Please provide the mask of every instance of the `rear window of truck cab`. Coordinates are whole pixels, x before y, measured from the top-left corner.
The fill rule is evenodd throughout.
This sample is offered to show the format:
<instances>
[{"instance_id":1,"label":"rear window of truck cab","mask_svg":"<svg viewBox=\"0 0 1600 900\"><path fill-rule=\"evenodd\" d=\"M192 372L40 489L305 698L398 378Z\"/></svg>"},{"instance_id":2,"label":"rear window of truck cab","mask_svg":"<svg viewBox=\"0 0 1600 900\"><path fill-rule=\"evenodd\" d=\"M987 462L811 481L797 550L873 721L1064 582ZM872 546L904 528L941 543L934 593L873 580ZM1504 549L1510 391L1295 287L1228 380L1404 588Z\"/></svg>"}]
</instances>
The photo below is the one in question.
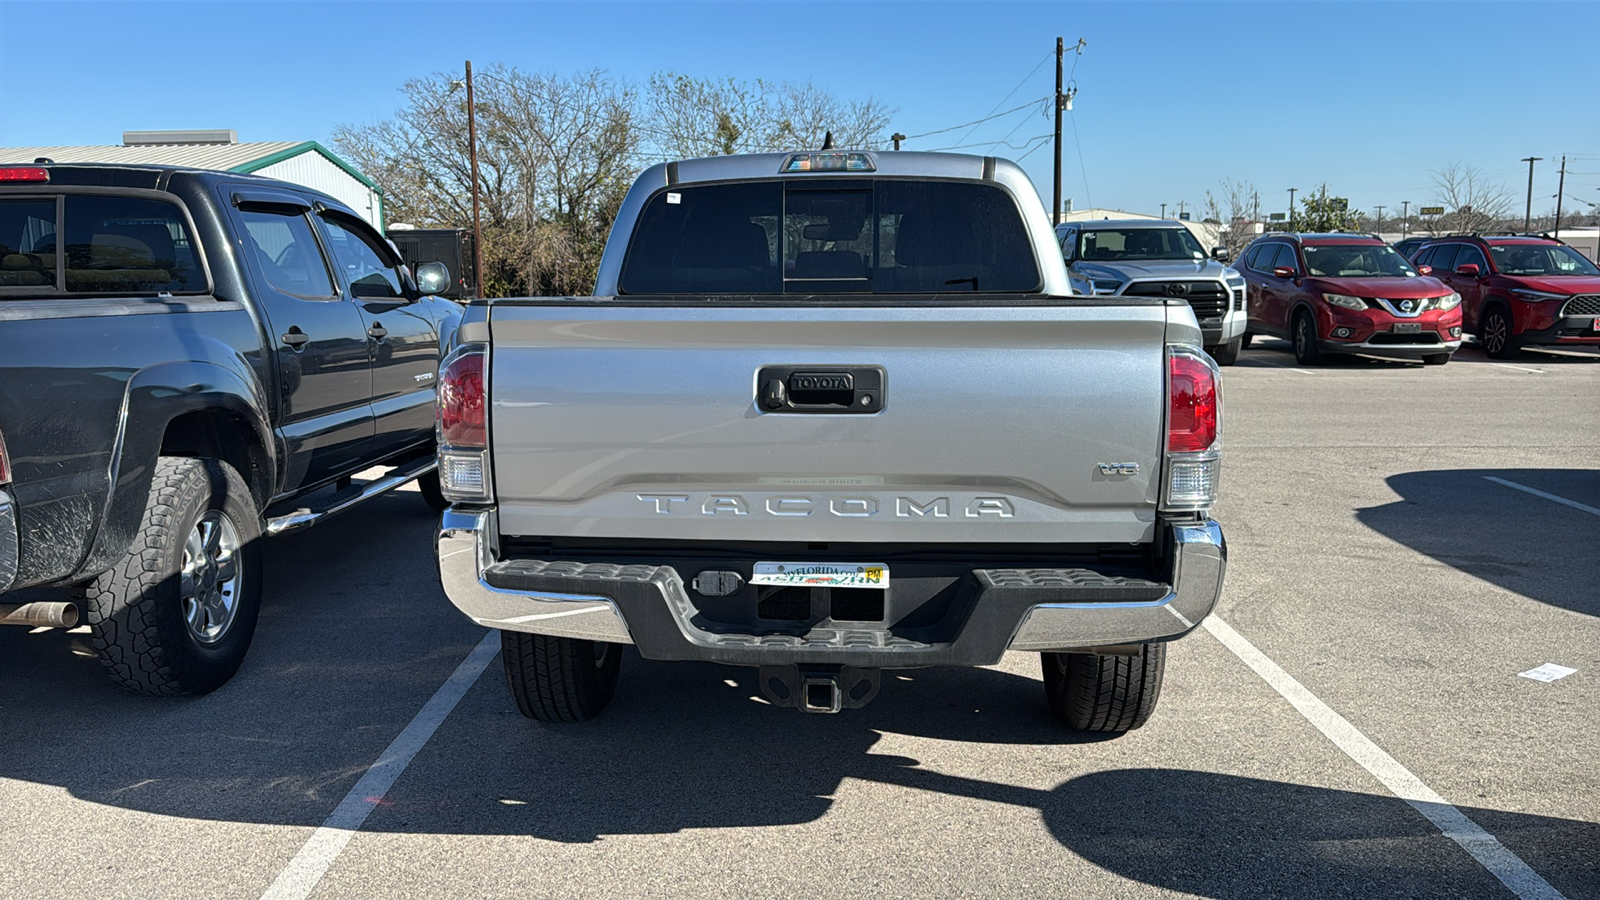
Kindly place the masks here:
<instances>
[{"instance_id":1,"label":"rear window of truck cab","mask_svg":"<svg viewBox=\"0 0 1600 900\"><path fill-rule=\"evenodd\" d=\"M1041 277L1018 207L1009 194L995 185L947 181L829 179L813 181L787 180L678 186L655 193L645 204L624 259L618 289L624 294L1025 293L1040 290Z\"/></svg>"},{"instance_id":2,"label":"rear window of truck cab","mask_svg":"<svg viewBox=\"0 0 1600 900\"><path fill-rule=\"evenodd\" d=\"M204 292L208 286L193 244L185 216L177 205L154 198L90 194L0 198L0 297L49 296L59 294L176 294Z\"/></svg>"}]
</instances>

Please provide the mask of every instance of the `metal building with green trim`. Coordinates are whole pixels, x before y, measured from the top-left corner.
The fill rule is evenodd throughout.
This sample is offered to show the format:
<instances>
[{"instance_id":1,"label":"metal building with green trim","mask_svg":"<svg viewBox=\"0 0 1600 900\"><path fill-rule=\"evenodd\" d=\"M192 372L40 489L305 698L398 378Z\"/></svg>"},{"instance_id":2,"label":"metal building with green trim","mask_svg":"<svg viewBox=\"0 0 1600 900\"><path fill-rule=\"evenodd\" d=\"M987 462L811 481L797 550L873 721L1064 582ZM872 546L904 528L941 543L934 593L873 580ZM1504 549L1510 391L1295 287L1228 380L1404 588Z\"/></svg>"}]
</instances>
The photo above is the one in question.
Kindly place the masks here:
<instances>
[{"instance_id":1,"label":"metal building with green trim","mask_svg":"<svg viewBox=\"0 0 1600 900\"><path fill-rule=\"evenodd\" d=\"M234 130L210 130L202 131L124 131L122 146L53 146L0 148L0 164L26 164L42 157L57 163L100 163L165 165L255 174L314 188L338 199L382 231L384 227L383 192L374 182L316 141L239 143Z\"/></svg>"}]
</instances>

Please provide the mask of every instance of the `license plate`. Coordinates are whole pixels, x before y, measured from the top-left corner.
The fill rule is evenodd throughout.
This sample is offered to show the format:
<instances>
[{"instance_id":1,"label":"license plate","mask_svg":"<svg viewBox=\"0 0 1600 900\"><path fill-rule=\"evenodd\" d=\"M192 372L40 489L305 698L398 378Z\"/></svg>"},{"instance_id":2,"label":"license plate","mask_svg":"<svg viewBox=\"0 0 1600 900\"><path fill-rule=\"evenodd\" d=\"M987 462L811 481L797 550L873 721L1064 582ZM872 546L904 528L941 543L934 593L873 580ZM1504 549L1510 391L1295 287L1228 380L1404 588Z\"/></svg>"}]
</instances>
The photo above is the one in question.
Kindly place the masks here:
<instances>
[{"instance_id":1,"label":"license plate","mask_svg":"<svg viewBox=\"0 0 1600 900\"><path fill-rule=\"evenodd\" d=\"M1392 329L1392 333L1402 334L1415 333L1420 333L1421 329L1420 323L1398 323L1393 325Z\"/></svg>"},{"instance_id":2,"label":"license plate","mask_svg":"<svg viewBox=\"0 0 1600 900\"><path fill-rule=\"evenodd\" d=\"M762 562L756 562L750 583L761 585L887 589L889 582L889 570L885 564L869 563Z\"/></svg>"}]
</instances>

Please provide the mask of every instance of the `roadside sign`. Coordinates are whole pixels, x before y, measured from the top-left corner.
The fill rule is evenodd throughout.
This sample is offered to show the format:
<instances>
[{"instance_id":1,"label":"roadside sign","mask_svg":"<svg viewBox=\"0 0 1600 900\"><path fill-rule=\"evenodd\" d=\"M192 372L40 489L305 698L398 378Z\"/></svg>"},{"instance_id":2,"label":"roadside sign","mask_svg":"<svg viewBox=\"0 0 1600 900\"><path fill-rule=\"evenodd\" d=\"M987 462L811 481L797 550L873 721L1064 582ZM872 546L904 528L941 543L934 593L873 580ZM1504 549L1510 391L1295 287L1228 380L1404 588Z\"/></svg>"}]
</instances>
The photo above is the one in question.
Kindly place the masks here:
<instances>
[{"instance_id":1,"label":"roadside sign","mask_svg":"<svg viewBox=\"0 0 1600 900\"><path fill-rule=\"evenodd\" d=\"M1444 207L1440 206L1433 206L1431 207L1419 207L1418 212L1420 215L1431 216L1442 215L1444 212Z\"/></svg>"},{"instance_id":2,"label":"roadside sign","mask_svg":"<svg viewBox=\"0 0 1600 900\"><path fill-rule=\"evenodd\" d=\"M1269 216L1270 220L1275 222L1284 221L1288 218L1285 213L1270 213Z\"/></svg>"}]
</instances>

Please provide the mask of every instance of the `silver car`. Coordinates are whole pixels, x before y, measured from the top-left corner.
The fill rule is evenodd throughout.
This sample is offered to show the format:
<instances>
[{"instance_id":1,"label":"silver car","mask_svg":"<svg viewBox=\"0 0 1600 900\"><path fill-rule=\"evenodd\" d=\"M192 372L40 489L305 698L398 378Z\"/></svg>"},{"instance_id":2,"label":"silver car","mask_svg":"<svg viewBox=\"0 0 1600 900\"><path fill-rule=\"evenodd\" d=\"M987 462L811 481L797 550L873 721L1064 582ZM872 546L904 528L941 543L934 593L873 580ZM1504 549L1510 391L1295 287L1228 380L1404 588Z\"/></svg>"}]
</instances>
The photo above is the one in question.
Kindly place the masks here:
<instances>
[{"instance_id":1,"label":"silver car","mask_svg":"<svg viewBox=\"0 0 1600 900\"><path fill-rule=\"evenodd\" d=\"M1055 228L1076 292L1094 295L1121 296L1155 296L1184 299L1190 304L1201 326L1205 349L1219 365L1230 365L1237 360L1246 328L1244 276L1224 264L1226 249L1217 246L1208 255L1190 230L1180 221L1149 219L1126 219L1065 223Z\"/></svg>"}]
</instances>

